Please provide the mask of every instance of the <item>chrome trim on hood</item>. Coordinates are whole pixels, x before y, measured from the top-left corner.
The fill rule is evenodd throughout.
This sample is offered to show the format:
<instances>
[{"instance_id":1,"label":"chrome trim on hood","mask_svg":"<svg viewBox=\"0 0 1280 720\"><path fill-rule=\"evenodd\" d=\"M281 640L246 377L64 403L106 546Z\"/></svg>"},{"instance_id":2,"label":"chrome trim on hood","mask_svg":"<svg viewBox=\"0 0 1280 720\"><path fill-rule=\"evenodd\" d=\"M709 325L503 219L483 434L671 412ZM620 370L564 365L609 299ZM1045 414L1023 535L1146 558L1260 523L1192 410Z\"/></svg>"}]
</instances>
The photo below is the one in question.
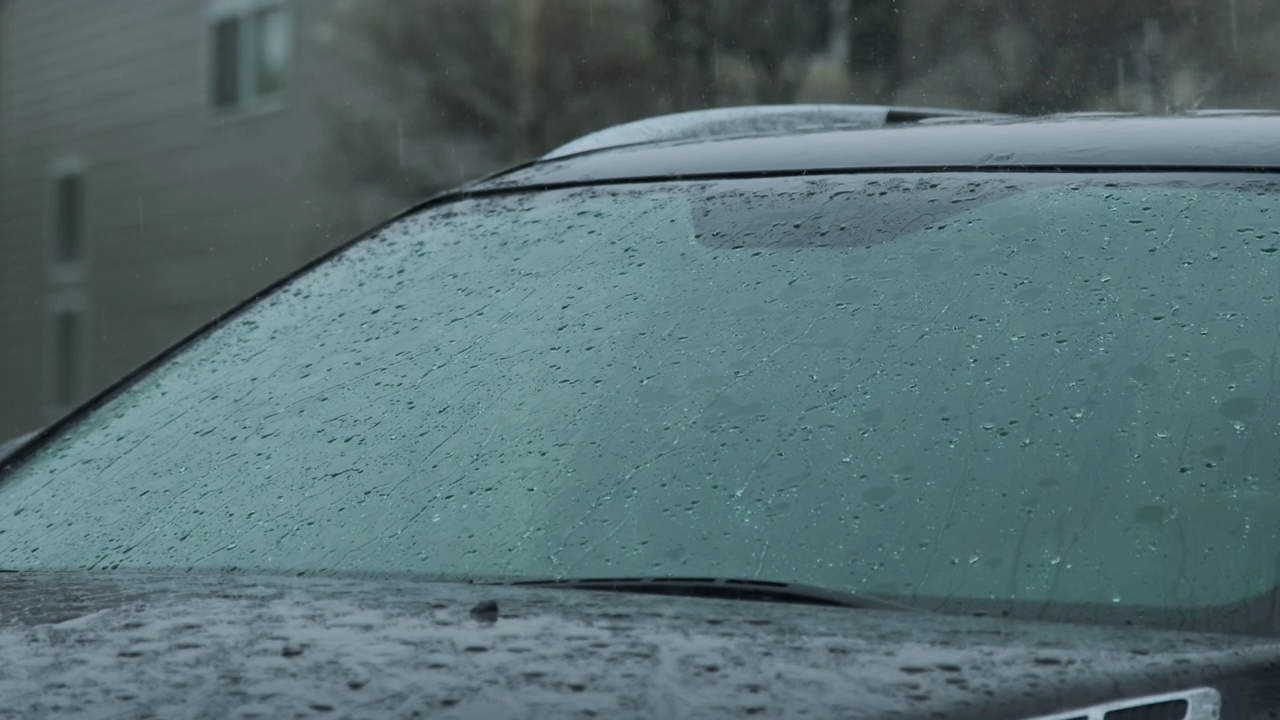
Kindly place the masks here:
<instances>
[{"instance_id":1,"label":"chrome trim on hood","mask_svg":"<svg viewBox=\"0 0 1280 720\"><path fill-rule=\"evenodd\" d=\"M1087 707L1071 711L1036 717L1027 720L1108 720L1108 715L1118 711L1139 710L1151 705L1180 701L1184 701L1187 707L1185 713L1177 718L1172 717L1168 720L1219 720L1221 712L1221 694L1213 688L1201 688L1193 690L1121 700Z\"/></svg>"}]
</instances>

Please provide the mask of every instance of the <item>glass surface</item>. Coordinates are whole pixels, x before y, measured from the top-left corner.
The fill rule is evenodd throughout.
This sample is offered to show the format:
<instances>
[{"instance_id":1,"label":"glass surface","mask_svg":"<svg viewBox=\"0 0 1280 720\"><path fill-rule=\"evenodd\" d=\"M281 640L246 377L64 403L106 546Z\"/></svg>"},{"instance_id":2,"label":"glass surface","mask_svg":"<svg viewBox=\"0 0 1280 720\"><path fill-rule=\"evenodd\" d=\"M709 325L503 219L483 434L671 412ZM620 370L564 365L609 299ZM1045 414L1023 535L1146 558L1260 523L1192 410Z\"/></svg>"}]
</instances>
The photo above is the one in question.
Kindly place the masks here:
<instances>
[{"instance_id":1,"label":"glass surface","mask_svg":"<svg viewBox=\"0 0 1280 720\"><path fill-rule=\"evenodd\" d=\"M228 18L215 22L212 31L213 106L220 108L232 107L240 103L240 21L236 18Z\"/></svg>"},{"instance_id":2,"label":"glass surface","mask_svg":"<svg viewBox=\"0 0 1280 720\"><path fill-rule=\"evenodd\" d=\"M55 399L60 407L68 408L81 399L80 394L83 346L82 339L81 316L79 312L67 310L57 313L54 324L55 360L54 375L55 381Z\"/></svg>"},{"instance_id":3,"label":"glass surface","mask_svg":"<svg viewBox=\"0 0 1280 720\"><path fill-rule=\"evenodd\" d=\"M251 25L253 36L252 45L254 56L254 91L260 98L275 95L283 90L287 75L289 51L289 33L286 14L282 7L277 6L258 11L253 15Z\"/></svg>"},{"instance_id":4,"label":"glass surface","mask_svg":"<svg viewBox=\"0 0 1280 720\"><path fill-rule=\"evenodd\" d=\"M1264 597L1274 589L1280 545L1280 414L1274 369L1280 347L1280 195L1266 177L1009 175L988 174L765 180L553 191L454 203L404 219L263 300L98 408L0 483L0 568L185 568L389 572L497 577L670 575L756 577L880 594L928 607L967 602L1008 603L1015 613L1052 618L1060 608L1187 628L1213 625L1216 609Z\"/></svg>"},{"instance_id":5,"label":"glass surface","mask_svg":"<svg viewBox=\"0 0 1280 720\"><path fill-rule=\"evenodd\" d=\"M79 261L82 257L84 217L84 204L83 175L76 172L59 175L55 181L56 207L56 236L57 240L56 251L58 263L68 264Z\"/></svg>"}]
</instances>

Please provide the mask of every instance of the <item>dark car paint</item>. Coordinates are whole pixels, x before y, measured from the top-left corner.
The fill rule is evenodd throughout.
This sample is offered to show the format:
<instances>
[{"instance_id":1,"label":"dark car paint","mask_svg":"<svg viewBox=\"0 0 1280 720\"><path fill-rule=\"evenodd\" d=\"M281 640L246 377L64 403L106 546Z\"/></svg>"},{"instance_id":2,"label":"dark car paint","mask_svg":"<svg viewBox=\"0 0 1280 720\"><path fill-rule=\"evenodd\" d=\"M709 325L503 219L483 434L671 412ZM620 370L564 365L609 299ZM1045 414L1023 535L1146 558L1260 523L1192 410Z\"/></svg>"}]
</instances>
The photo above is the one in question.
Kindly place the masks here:
<instances>
[{"instance_id":1,"label":"dark car paint","mask_svg":"<svg viewBox=\"0 0 1280 720\"><path fill-rule=\"evenodd\" d=\"M261 579L219 575L150 576L101 572L0 575L0 717L394 717L739 716L1015 718L1043 715L1115 699L1213 685L1224 692L1224 718L1280 717L1280 644L1274 639L1188 634L772 604L427 583L419 580ZM11 461L39 450L40 443L254 301L362 239L418 210L464 197L544 187L676 178L916 169L976 170L1038 168L1223 170L1280 170L1280 117L1232 116L1191 118L1095 118L1019 123L964 123L629 147L523 166L419 204L275 284L189 336L25 444L18 443Z\"/></svg>"},{"instance_id":2,"label":"dark car paint","mask_svg":"<svg viewBox=\"0 0 1280 720\"><path fill-rule=\"evenodd\" d=\"M501 718L510 717L658 717L1027 718L1123 698L1211 686L1223 692L1224 718L1268 717L1280 697L1280 641L1241 637L1168 633L869 610L432 582L411 579L296 578L187 574L163 575L88 573L11 573L0 578L0 718L379 717Z\"/></svg>"},{"instance_id":3,"label":"dark car paint","mask_svg":"<svg viewBox=\"0 0 1280 720\"><path fill-rule=\"evenodd\" d=\"M720 140L645 144L587 153L524 167L471 187L472 191L484 192L531 186L550 186L656 179L758 175L818 174L845 171L921 170L998 170L1044 168L1077 169L1137 168L1148 169L1280 169L1280 114L1241 114L1180 117L1103 116L1010 120L983 120L734 138Z\"/></svg>"}]
</instances>

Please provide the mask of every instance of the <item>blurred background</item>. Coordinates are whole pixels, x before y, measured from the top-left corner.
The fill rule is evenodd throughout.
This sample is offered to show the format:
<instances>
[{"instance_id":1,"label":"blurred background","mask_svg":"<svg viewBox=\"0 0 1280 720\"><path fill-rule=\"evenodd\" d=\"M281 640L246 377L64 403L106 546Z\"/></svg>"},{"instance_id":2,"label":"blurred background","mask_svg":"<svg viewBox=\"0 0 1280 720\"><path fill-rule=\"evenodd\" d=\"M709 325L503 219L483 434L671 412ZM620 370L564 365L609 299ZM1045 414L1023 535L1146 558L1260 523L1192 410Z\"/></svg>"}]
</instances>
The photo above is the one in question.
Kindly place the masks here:
<instances>
[{"instance_id":1,"label":"blurred background","mask_svg":"<svg viewBox=\"0 0 1280 720\"><path fill-rule=\"evenodd\" d=\"M541 153L600 127L660 113L744 104L810 102L916 105L1038 114L1067 111L1174 112L1214 108L1280 107L1280 1L1251 0L0 0L0 441L44 425L260 288L419 198Z\"/></svg>"}]
</instances>

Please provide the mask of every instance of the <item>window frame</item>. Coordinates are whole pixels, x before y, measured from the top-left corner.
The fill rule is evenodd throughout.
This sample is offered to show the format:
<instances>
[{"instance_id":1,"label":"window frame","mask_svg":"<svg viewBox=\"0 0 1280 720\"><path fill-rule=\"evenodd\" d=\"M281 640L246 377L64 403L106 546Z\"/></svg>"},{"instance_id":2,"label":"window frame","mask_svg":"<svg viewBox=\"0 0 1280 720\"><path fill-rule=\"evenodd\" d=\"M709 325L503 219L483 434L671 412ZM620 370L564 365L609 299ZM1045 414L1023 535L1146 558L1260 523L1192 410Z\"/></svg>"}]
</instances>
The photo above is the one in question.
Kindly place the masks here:
<instances>
[{"instance_id":1,"label":"window frame","mask_svg":"<svg viewBox=\"0 0 1280 720\"><path fill-rule=\"evenodd\" d=\"M45 340L43 374L44 415L48 421L54 421L78 407L88 396L88 316L85 295L82 287L73 287L54 292L50 297L46 307L44 330ZM66 398L60 385L63 376L61 334L59 324L62 317L69 314L78 316L78 325L75 329L75 350L77 357L72 359L69 373L71 385L66 391Z\"/></svg>"},{"instance_id":2,"label":"window frame","mask_svg":"<svg viewBox=\"0 0 1280 720\"><path fill-rule=\"evenodd\" d=\"M293 73L295 54L294 14L288 0L213 0L206 8L201 25L202 65L204 80L201 85L202 103L216 119L233 119L280 111L287 107ZM262 13L278 11L282 14L285 28L285 66L280 88L273 92L265 94L258 92L254 75L261 50L254 44L255 34L251 25ZM235 79L235 101L225 104L217 104L219 56L218 45L213 35L219 24L232 21L236 40Z\"/></svg>"},{"instance_id":3,"label":"window frame","mask_svg":"<svg viewBox=\"0 0 1280 720\"><path fill-rule=\"evenodd\" d=\"M56 286L82 282L86 276L89 257L90 193L88 179L89 164L82 155L67 155L54 160L50 165L48 176L48 198L46 243L49 274ZM75 219L77 228L76 249L73 258L63 259L63 222L62 183L71 178L77 178L80 184L78 214Z\"/></svg>"}]
</instances>

